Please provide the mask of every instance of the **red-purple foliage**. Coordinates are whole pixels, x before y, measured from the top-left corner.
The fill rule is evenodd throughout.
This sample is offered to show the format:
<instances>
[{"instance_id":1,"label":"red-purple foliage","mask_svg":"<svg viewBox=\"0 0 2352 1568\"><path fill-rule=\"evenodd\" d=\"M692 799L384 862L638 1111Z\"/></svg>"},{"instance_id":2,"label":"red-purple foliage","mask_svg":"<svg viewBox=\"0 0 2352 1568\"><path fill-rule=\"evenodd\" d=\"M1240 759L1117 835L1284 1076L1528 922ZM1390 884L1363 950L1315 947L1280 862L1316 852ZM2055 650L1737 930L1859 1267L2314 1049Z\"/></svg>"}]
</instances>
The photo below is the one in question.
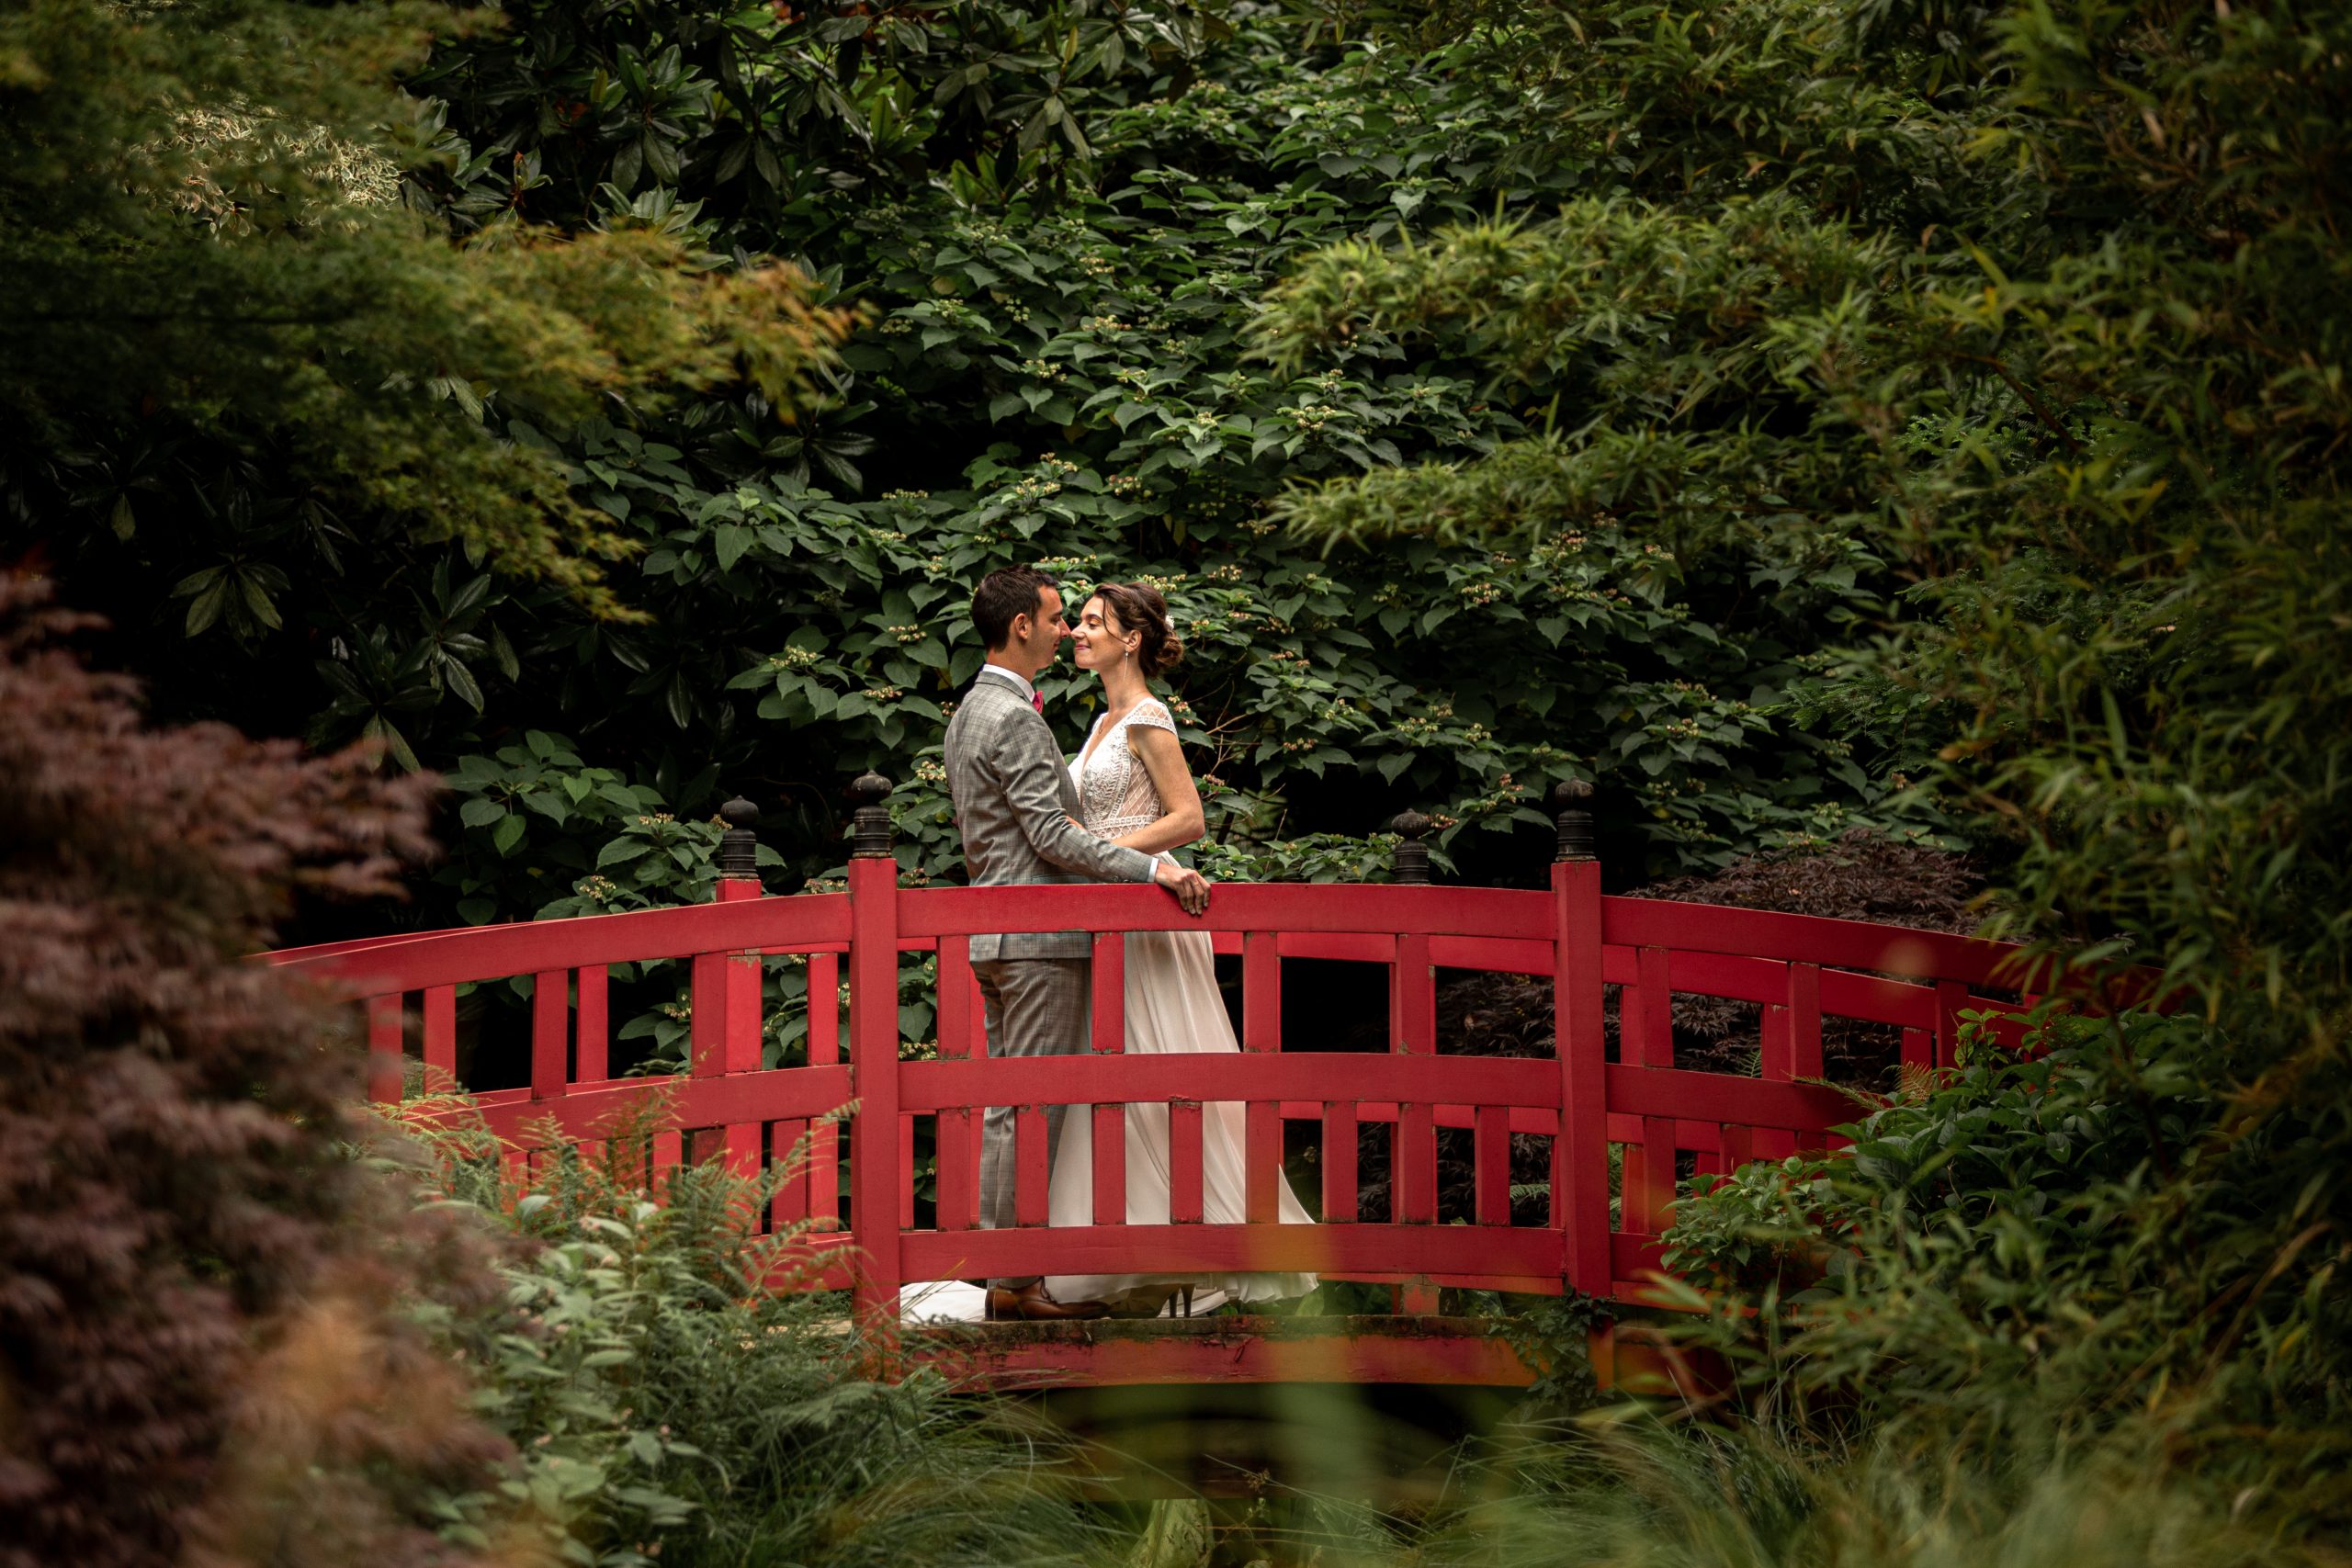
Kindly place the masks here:
<instances>
[{"instance_id":1,"label":"red-purple foliage","mask_svg":"<svg viewBox=\"0 0 2352 1568\"><path fill-rule=\"evenodd\" d=\"M465 1414L462 1386L419 1337L390 1315L401 1286L435 1268L465 1278L461 1244L431 1230L351 1156L359 1058L331 1040L326 1012L244 956L264 946L299 893L388 896L400 862L426 853L424 780L380 778L362 754L310 759L292 742L254 742L218 725L160 730L142 724L131 682L86 671L62 642L88 621L50 607L44 584L0 576L0 1566L243 1562L413 1563L451 1556L418 1521L427 1489L496 1460L497 1443Z\"/></svg>"}]
</instances>

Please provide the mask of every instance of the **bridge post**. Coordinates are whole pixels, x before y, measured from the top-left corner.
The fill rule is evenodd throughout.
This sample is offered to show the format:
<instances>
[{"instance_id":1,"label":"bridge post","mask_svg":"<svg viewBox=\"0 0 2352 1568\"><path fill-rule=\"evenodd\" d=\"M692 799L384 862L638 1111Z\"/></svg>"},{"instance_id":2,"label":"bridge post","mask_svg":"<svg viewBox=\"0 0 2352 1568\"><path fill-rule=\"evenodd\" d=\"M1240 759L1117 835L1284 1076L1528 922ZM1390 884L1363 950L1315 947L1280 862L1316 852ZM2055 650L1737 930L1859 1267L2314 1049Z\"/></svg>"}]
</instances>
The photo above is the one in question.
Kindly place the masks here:
<instances>
[{"instance_id":1,"label":"bridge post","mask_svg":"<svg viewBox=\"0 0 2352 1568\"><path fill-rule=\"evenodd\" d=\"M756 951L709 953L696 955L692 964L691 1070L695 1077L714 1077L757 1072L762 1065L762 957ZM723 804L718 814L729 825L715 859L719 876L713 897L722 903L759 897L763 891L755 871L757 808L752 802L738 796ZM729 1168L741 1177L757 1177L761 1161L760 1129L756 1123L732 1123L722 1128L718 1154Z\"/></svg>"},{"instance_id":2,"label":"bridge post","mask_svg":"<svg viewBox=\"0 0 2352 1568\"><path fill-rule=\"evenodd\" d=\"M850 934L850 1067L857 1108L851 1121L851 1225L854 1247L854 1304L858 1315L876 1330L896 1324L901 1272L901 1191L911 1177L899 1164L899 1125L897 871L888 807L890 782L870 770L854 780L850 792L857 803L849 865Z\"/></svg>"},{"instance_id":3,"label":"bridge post","mask_svg":"<svg viewBox=\"0 0 2352 1568\"><path fill-rule=\"evenodd\" d=\"M1563 1233L1565 1282L1577 1292L1600 1298L1611 1294L1613 1278L1609 1216L1600 879L1589 801L1593 792L1590 784L1573 779L1556 786L1552 795L1557 831L1551 883L1555 952L1555 1048L1561 1075L1560 1134L1554 1145L1553 1218Z\"/></svg>"},{"instance_id":4,"label":"bridge post","mask_svg":"<svg viewBox=\"0 0 2352 1568\"><path fill-rule=\"evenodd\" d=\"M1394 882L1402 885L1427 885L1430 880L1429 849L1422 841L1432 825L1431 818L1409 808L1392 818L1389 829L1400 839L1392 855L1392 874Z\"/></svg>"}]
</instances>

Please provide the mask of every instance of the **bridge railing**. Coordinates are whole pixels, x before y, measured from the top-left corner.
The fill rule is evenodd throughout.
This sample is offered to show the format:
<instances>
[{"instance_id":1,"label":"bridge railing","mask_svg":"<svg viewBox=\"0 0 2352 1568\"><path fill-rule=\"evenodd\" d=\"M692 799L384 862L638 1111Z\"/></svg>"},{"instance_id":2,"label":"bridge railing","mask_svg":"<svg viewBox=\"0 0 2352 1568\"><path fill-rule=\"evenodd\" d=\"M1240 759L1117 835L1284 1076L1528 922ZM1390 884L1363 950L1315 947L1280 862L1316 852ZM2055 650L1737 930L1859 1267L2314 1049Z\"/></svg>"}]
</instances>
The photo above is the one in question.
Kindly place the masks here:
<instances>
[{"instance_id":1,"label":"bridge railing","mask_svg":"<svg viewBox=\"0 0 2352 1568\"><path fill-rule=\"evenodd\" d=\"M272 960L329 984L364 1006L375 1097L399 1099L413 1047L431 1077L455 1080L458 987L527 976L532 998L528 1086L478 1095L487 1124L527 1161L531 1128L592 1146L649 1090L674 1095L675 1126L654 1136L654 1167L711 1157L750 1175L805 1150L775 1201L773 1223L831 1222L844 1162L850 1214L818 1280L853 1285L864 1310L888 1314L908 1281L1005 1275L1302 1271L1395 1284L1405 1311L1434 1312L1440 1286L1639 1298L1682 1164L1707 1173L1815 1145L1857 1107L1820 1078L1824 1019L1856 1019L1901 1030L1906 1064L1951 1065L1963 1014L2016 1014L2024 980L2015 949L1930 931L1603 895L1581 797L1560 795L1558 852L1545 890L1396 885L1219 886L1201 919L1152 886L1087 888L1082 923L1095 932L1089 1049L1071 1057L990 1059L967 940L977 932L1069 928L1069 902L1027 889L900 888L881 803L888 785L868 774L846 893L764 897L751 873L748 832L723 852L718 900L706 906L472 929L283 953ZM1124 942L1128 932L1201 929L1241 962L1240 1055L1127 1055L1125 1048ZM1449 1055L1436 1029L1437 971L1501 971L1550 979L1555 1003L1554 1052L1535 1059ZM607 970L665 958L691 964L690 1069L670 1077L611 1077ZM1286 1050L1281 987L1286 959L1349 959L1386 972L1387 1051ZM1756 1076L1677 1066L1670 1012L1674 995L1732 998L1762 1009ZM1092 1157L1091 1224L1047 1225L1046 1107L1083 1106ZM1124 1117L1139 1103L1168 1108L1171 1199L1165 1223L1127 1223ZM763 1066L762 957L778 953L806 957L810 1001L805 1066ZM1245 1107L1245 1215L1234 1224L1205 1219L1201 1135L1205 1105ZM1016 1225L981 1229L977 1189L983 1113L1015 1106ZM1278 1224L1285 1122L1318 1122L1319 1224ZM900 954L936 954L936 1059L902 1060ZM1512 1136L1545 1142L1551 1196L1539 1224L1513 1218ZM1470 1131L1473 1198L1464 1213L1441 1214L1438 1129ZM1366 1123L1391 1128L1387 1212L1366 1213L1356 1152ZM933 1223L919 1226L914 1152L925 1122L937 1156ZM1618 993L1618 1050L1611 1054L1603 998ZM828 999L847 981L847 1036Z\"/></svg>"}]
</instances>

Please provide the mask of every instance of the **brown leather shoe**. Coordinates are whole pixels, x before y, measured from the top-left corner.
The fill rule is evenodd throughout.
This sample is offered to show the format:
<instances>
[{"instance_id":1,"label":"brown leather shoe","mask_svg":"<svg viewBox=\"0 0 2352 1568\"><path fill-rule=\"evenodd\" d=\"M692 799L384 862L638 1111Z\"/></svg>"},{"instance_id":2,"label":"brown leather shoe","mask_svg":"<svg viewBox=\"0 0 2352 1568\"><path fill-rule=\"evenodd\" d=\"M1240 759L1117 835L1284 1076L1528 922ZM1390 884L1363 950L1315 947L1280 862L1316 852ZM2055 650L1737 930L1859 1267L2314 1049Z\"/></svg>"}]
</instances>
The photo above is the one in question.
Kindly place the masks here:
<instances>
[{"instance_id":1,"label":"brown leather shoe","mask_svg":"<svg viewBox=\"0 0 2352 1568\"><path fill-rule=\"evenodd\" d=\"M1104 1316L1109 1308L1101 1301L1056 1302L1047 1292L1040 1280L1016 1290L1005 1287L990 1287L986 1293L985 1318L993 1321L1046 1321L1091 1319Z\"/></svg>"}]
</instances>

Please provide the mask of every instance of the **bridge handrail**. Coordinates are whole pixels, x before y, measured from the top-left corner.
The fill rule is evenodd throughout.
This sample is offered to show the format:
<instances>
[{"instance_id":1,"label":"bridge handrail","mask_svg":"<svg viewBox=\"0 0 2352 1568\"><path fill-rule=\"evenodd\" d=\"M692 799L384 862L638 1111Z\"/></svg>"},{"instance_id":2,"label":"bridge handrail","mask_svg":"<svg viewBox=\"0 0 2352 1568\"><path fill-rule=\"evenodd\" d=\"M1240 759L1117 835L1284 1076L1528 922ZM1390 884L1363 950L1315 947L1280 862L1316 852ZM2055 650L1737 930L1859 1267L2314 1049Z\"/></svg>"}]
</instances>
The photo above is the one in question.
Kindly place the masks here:
<instances>
[{"instance_id":1,"label":"bridge handrail","mask_svg":"<svg viewBox=\"0 0 2352 1568\"><path fill-rule=\"evenodd\" d=\"M1907 1065L1951 1066L1964 1013L2012 1014L2030 1003L2039 975L2015 946L1908 928L1601 894L1578 797L1562 796L1560 851L1544 890L1427 886L1401 849L1396 884L1221 886L1197 919L1153 886L1086 888L1081 924L1094 933L1092 1050L1072 1058L988 1059L964 937L985 931L1070 929L1074 908L1024 888L901 888L876 805L862 809L847 892L763 897L742 845L713 904L340 942L267 954L267 961L365 1005L375 1095L397 1099L412 1032L429 1068L454 1070L458 987L532 976L531 1085L479 1098L486 1120L506 1137L546 1117L566 1141L594 1141L609 1115L654 1088L677 1095L681 1130L656 1138L656 1165L709 1154L751 1172L806 1141L810 1159L786 1181L775 1220L832 1219L841 1144L829 1114L854 1099L848 1153L850 1220L833 1277L854 1282L865 1310L888 1313L901 1282L949 1274L1307 1269L1394 1280L1408 1308L1431 1309L1440 1284L1637 1296L1684 1162L1707 1174L1809 1146L1856 1112L1849 1099L1819 1085L1824 1018L1849 1017L1897 1028ZM1124 1055L1124 935L1198 929L1243 959L1241 1055L1131 1056ZM1342 956L1387 967L1391 1054L1283 1053L1280 988L1283 956ZM1434 993L1438 968L1508 970L1553 981L1555 1053L1546 1059L1439 1055ZM606 969L660 959L692 964L692 1066L677 1077L614 1081L607 1075ZM1761 1008L1759 1077L1696 1071L1675 1065L1671 996L1727 996ZM806 954L811 997L849 992L848 1028L831 1007L809 1011L806 1066L763 1066L762 954ZM1094 1224L1045 1228L1044 1106L1091 1106ZM1123 1119L1131 1104L1167 1105L1175 1172L1169 1224L1127 1223ZM1198 1138L1205 1104L1247 1108L1247 1217L1239 1224L1204 1224ZM980 1109L1016 1106L1019 1225L976 1229ZM1324 1224L1277 1224L1284 1120L1320 1121ZM904 1060L898 1018L900 953L937 954L938 1061ZM1510 1142L1519 1134L1551 1139L1551 1197L1543 1226L1512 1223ZM1474 1133L1472 1223L1442 1224L1436 1136L1447 1125ZM1391 1124L1391 1214L1359 1217L1358 1128ZM911 1168L917 1120L930 1122L939 1156L936 1218L918 1226ZM1616 1060L1609 1059L1603 993L1619 996ZM1623 1168L1612 1200L1610 1145Z\"/></svg>"}]
</instances>

